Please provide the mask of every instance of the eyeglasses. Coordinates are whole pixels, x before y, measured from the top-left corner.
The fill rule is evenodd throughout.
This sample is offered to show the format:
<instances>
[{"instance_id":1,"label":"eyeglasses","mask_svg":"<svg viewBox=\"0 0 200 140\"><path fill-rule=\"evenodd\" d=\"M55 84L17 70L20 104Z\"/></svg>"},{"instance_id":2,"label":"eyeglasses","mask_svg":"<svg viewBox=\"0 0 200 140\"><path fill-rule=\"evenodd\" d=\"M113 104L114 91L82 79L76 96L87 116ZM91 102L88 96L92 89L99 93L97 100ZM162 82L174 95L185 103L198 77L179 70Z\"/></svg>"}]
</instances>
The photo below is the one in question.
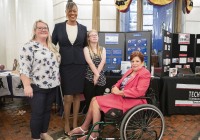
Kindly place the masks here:
<instances>
[{"instance_id":1,"label":"eyeglasses","mask_svg":"<svg viewBox=\"0 0 200 140\"><path fill-rule=\"evenodd\" d=\"M48 30L48 27L36 27L37 29L41 31L44 30Z\"/></svg>"},{"instance_id":2,"label":"eyeglasses","mask_svg":"<svg viewBox=\"0 0 200 140\"><path fill-rule=\"evenodd\" d=\"M91 34L91 35L88 36L90 37L97 37L99 35L95 34Z\"/></svg>"}]
</instances>

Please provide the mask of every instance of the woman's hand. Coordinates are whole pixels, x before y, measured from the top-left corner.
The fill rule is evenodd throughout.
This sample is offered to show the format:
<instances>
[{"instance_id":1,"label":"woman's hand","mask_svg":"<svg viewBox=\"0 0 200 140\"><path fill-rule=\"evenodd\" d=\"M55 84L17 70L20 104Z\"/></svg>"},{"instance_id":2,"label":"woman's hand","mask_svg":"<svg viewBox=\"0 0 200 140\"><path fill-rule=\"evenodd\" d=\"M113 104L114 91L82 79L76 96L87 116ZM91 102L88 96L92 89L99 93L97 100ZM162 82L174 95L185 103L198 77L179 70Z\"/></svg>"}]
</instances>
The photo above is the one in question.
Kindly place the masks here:
<instances>
[{"instance_id":1,"label":"woman's hand","mask_svg":"<svg viewBox=\"0 0 200 140\"><path fill-rule=\"evenodd\" d=\"M111 91L113 94L117 94L121 91L115 86L114 86Z\"/></svg>"},{"instance_id":2,"label":"woman's hand","mask_svg":"<svg viewBox=\"0 0 200 140\"><path fill-rule=\"evenodd\" d=\"M30 86L25 86L24 88L24 92L25 96L30 97L32 98L33 96L33 90L31 86L29 85Z\"/></svg>"},{"instance_id":3,"label":"woman's hand","mask_svg":"<svg viewBox=\"0 0 200 140\"><path fill-rule=\"evenodd\" d=\"M94 85L96 85L98 81L100 75L94 75L93 82L94 80Z\"/></svg>"},{"instance_id":4,"label":"woman's hand","mask_svg":"<svg viewBox=\"0 0 200 140\"><path fill-rule=\"evenodd\" d=\"M123 91L121 90L119 90L119 87L118 89L115 85L112 89L111 93L115 94L116 95L124 96Z\"/></svg>"}]
</instances>

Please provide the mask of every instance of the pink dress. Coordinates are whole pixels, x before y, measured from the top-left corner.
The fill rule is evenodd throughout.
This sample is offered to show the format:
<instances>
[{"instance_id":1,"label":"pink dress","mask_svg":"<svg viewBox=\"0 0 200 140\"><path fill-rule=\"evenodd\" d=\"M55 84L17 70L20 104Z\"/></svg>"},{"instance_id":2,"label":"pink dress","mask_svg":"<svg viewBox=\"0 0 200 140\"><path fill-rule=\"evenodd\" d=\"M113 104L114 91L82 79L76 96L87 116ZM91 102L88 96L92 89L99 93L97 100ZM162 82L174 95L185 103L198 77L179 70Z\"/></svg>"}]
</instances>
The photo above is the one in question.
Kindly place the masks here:
<instances>
[{"instance_id":1,"label":"pink dress","mask_svg":"<svg viewBox=\"0 0 200 140\"><path fill-rule=\"evenodd\" d=\"M136 74L128 80L124 88L124 93L125 97L132 97L137 98L135 97L145 96L145 94L149 86L151 77L150 72L145 68L143 67L139 70L138 70ZM105 113L112 108L115 108L123 110L123 112L125 112L129 109L137 105L142 104L147 104L146 99L128 99L124 98L121 96L113 94L106 94L108 95L98 96L96 98L101 110ZM132 69L131 69L127 71L123 76L114 86L120 88L120 86L124 79L125 78L132 73Z\"/></svg>"}]
</instances>

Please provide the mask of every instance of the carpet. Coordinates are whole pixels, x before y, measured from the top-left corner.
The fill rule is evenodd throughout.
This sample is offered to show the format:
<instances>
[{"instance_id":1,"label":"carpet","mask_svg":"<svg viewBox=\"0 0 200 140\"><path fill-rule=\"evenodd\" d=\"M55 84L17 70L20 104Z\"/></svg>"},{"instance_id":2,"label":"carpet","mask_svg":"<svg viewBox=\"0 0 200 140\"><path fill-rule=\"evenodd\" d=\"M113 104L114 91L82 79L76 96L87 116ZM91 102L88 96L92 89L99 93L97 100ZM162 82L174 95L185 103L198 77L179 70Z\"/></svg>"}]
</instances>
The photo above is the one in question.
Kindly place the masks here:
<instances>
[{"instance_id":1,"label":"carpet","mask_svg":"<svg viewBox=\"0 0 200 140\"><path fill-rule=\"evenodd\" d=\"M64 131L60 131L58 132L57 132L51 135L54 139L55 140L72 140L70 138L64 135Z\"/></svg>"},{"instance_id":2,"label":"carpet","mask_svg":"<svg viewBox=\"0 0 200 140\"><path fill-rule=\"evenodd\" d=\"M200 140L200 132L196 133L198 134L191 140Z\"/></svg>"},{"instance_id":3,"label":"carpet","mask_svg":"<svg viewBox=\"0 0 200 140\"><path fill-rule=\"evenodd\" d=\"M119 132L116 128L111 125L108 125L104 126L104 127L101 132L100 135L101 138L97 138L100 139L104 139L108 138L112 139L109 137L115 138L115 140L118 140L119 138ZM51 135L54 139L55 140L75 140L78 138L76 137L68 137L64 135L64 131L62 130L63 131L59 131Z\"/></svg>"},{"instance_id":4,"label":"carpet","mask_svg":"<svg viewBox=\"0 0 200 140\"><path fill-rule=\"evenodd\" d=\"M58 132L57 132L51 135L52 136L54 140L77 140L78 137L73 136L75 137L69 137L65 135L64 136L64 131L60 131ZM80 135L79 137L81 137Z\"/></svg>"}]
</instances>

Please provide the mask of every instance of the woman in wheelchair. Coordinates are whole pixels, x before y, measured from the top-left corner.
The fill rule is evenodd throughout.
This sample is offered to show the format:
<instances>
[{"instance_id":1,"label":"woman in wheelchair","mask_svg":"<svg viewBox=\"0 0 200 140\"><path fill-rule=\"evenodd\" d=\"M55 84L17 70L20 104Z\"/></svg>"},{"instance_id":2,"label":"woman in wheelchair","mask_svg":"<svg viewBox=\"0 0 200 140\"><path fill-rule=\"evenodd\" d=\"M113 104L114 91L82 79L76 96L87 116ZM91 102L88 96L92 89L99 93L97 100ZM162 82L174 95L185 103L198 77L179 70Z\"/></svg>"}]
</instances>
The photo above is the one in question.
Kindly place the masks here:
<instances>
[{"instance_id":1,"label":"woman in wheelchair","mask_svg":"<svg viewBox=\"0 0 200 140\"><path fill-rule=\"evenodd\" d=\"M89 126L92 120L93 124L100 121L101 117L101 112L99 111L104 111L102 112L106 113L111 109L115 108L120 110L124 113L128 110L134 106L141 104L145 104L147 103L146 99L127 99L123 97L130 97L135 98L139 97L144 96L149 86L151 77L150 73L144 66L144 57L142 53L138 51L132 53L130 57L131 63L131 67L122 77L112 88L111 93L106 95L94 97L91 102L84 122L81 126L74 129L68 133L69 136L78 135L76 134L81 134L85 135L77 139L80 140L85 140L87 136L86 134L88 131ZM92 140L98 139L97 138L99 134L96 132L92 132L89 139ZM95 130L99 130L99 125L95 125Z\"/></svg>"}]
</instances>

